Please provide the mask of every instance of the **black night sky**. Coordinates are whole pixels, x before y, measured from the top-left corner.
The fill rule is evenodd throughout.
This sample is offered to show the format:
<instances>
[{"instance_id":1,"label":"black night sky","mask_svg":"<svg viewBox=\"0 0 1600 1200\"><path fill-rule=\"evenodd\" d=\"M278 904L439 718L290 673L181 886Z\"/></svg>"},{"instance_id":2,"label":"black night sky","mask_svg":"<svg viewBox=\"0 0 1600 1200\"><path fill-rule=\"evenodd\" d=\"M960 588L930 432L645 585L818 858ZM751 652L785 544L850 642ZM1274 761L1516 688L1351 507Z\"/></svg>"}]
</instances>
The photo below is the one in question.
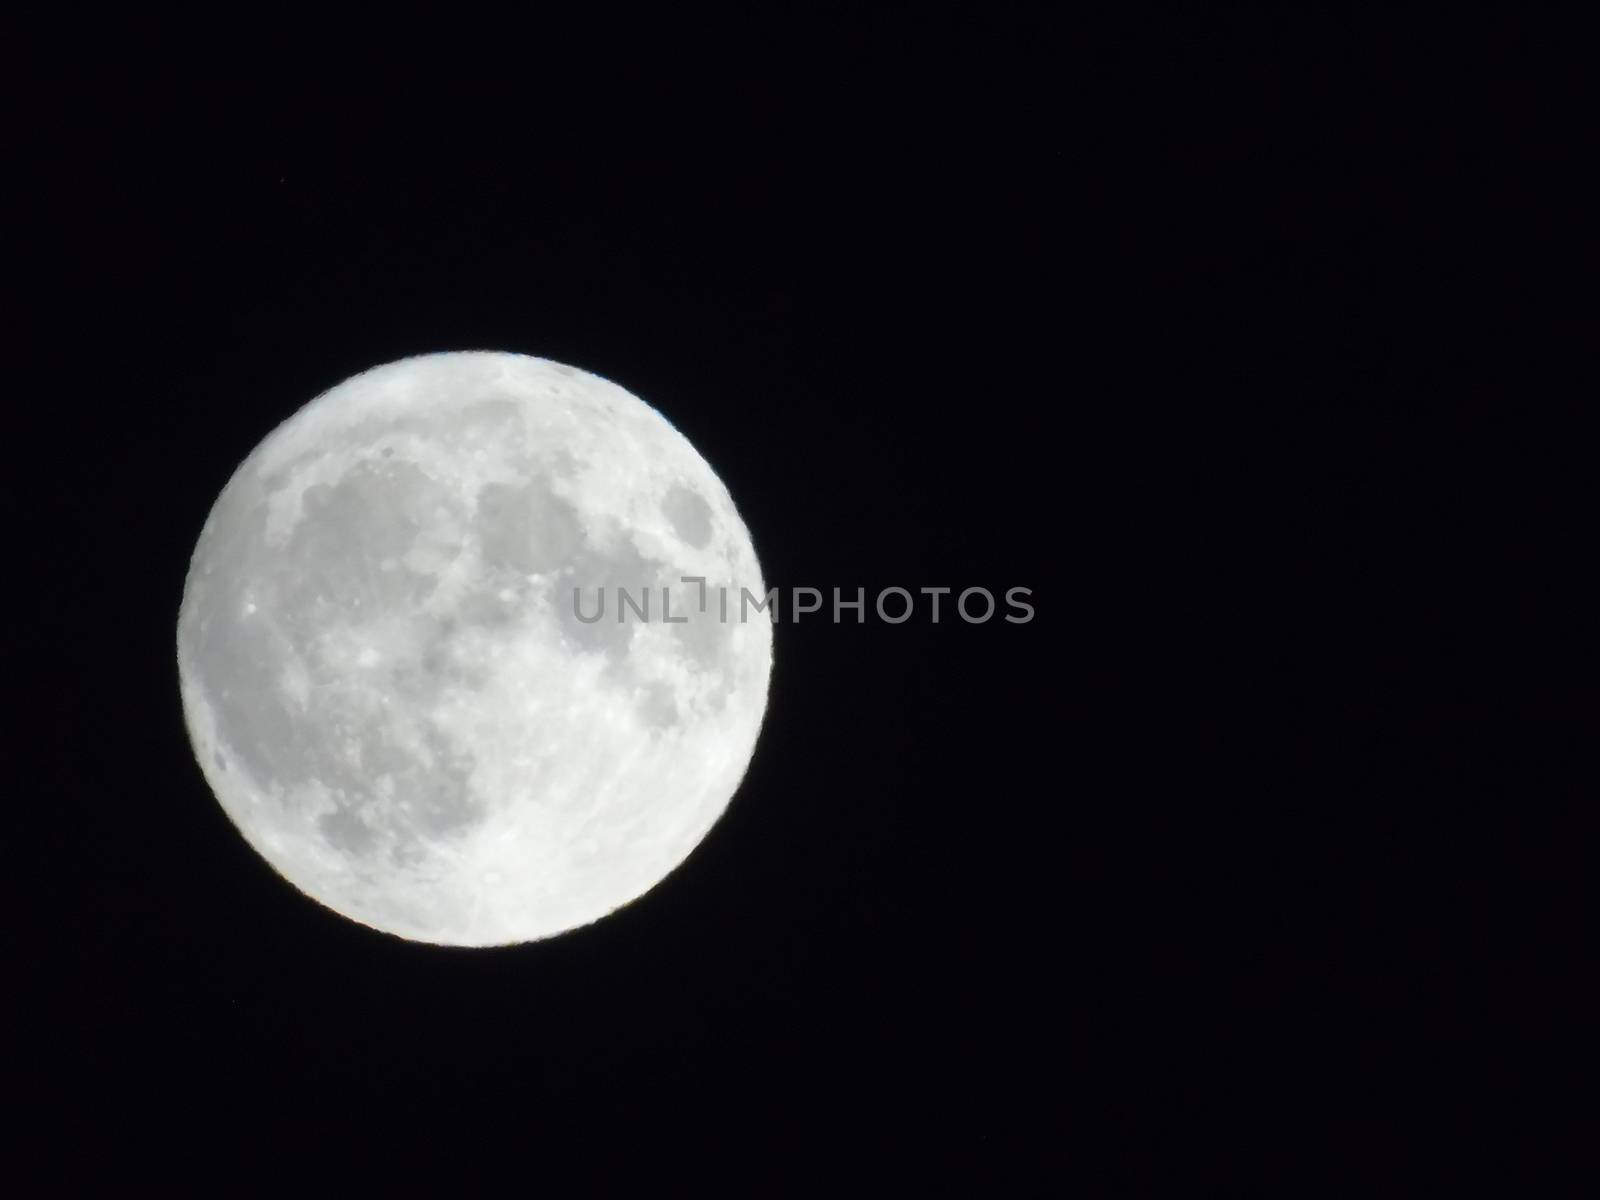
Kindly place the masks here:
<instances>
[{"instance_id":1,"label":"black night sky","mask_svg":"<svg viewBox=\"0 0 1600 1200\"><path fill-rule=\"evenodd\" d=\"M571 1153L601 1195L629 1168L688 1189L728 1173L759 1196L815 1170L827 1192L961 1181L963 1194L1307 1195L1359 1156L1400 1154L1477 1018L1472 986L1443 985L1492 918L1491 874L1478 869L1509 767L1468 727L1514 700L1476 685L1493 658L1452 599L1479 588L1483 546L1511 540L1493 493L1523 451L1499 400L1495 326L1470 293L1500 250L1457 199L1494 186L1472 79L1430 31L1351 29L1329 16L1242 19L1175 6L1121 25L1021 8L923 7L778 20L505 28L503 39L410 25L346 41L329 29L97 27L68 55L60 22L22 20L7 195L8 274L27 302L10 331L27 376L9 404L7 516L25 531L7 645L24 726L12 728L10 873L28 897L10 922L12 1088L63 1167L155 1180L214 1153L299 1175L333 1156L402 1178L421 1157L520 1159L528 1188ZM609 377L661 409L720 472L751 530L769 583L785 588L1031 587L1033 622L780 623L768 715L749 775L726 815L688 863L640 901L593 927L525 948L473 953L401 942L340 919L282 883L231 828L192 761L178 699L172 638L188 557L213 498L251 447L302 403L360 369L418 352L478 347L541 355Z\"/></svg>"}]
</instances>

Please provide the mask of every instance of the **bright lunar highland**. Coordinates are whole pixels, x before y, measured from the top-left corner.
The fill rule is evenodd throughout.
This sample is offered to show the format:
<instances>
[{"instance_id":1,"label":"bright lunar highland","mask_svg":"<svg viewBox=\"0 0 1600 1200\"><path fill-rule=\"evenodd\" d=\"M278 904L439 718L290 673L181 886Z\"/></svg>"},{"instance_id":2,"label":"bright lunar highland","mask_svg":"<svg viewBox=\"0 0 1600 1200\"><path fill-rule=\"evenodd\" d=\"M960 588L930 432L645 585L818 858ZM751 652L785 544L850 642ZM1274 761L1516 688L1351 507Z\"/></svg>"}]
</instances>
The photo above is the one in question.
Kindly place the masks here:
<instances>
[{"instance_id":1,"label":"bright lunar highland","mask_svg":"<svg viewBox=\"0 0 1600 1200\"><path fill-rule=\"evenodd\" d=\"M236 471L211 510L193 554L178 625L178 664L184 710L197 759L223 808L251 845L292 884L331 909L381 931L430 943L479 947L536 940L589 923L644 894L686 858L726 808L749 763L765 710L773 634L766 616L719 612L718 589L766 594L750 538L723 484L688 441L652 408L607 380L545 360L502 352L430 354L380 366L328 390L270 434ZM635 609L648 588L648 619Z\"/></svg>"}]
</instances>

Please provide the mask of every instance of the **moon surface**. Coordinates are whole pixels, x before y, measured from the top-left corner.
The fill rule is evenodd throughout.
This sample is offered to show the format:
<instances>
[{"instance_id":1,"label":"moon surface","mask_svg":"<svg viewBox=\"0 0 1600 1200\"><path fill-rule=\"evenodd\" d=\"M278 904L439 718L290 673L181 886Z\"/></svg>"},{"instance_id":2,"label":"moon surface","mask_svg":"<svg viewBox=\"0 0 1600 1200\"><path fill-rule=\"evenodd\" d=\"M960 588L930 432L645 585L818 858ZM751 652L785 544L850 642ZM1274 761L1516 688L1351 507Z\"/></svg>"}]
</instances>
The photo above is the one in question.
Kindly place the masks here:
<instances>
[{"instance_id":1,"label":"moon surface","mask_svg":"<svg viewBox=\"0 0 1600 1200\"><path fill-rule=\"evenodd\" d=\"M724 486L691 444L652 408L608 380L551 361L506 353L466 352L425 355L379 366L329 389L272 432L236 471L211 510L194 552L179 615L177 646L182 705L198 762L228 817L272 867L310 897L357 922L409 939L459 947L537 940L590 923L647 892L690 854L728 805L748 766L765 712L772 651L769 619L738 620L741 589L766 594L750 537ZM717 589L730 589L725 619Z\"/></svg>"}]
</instances>

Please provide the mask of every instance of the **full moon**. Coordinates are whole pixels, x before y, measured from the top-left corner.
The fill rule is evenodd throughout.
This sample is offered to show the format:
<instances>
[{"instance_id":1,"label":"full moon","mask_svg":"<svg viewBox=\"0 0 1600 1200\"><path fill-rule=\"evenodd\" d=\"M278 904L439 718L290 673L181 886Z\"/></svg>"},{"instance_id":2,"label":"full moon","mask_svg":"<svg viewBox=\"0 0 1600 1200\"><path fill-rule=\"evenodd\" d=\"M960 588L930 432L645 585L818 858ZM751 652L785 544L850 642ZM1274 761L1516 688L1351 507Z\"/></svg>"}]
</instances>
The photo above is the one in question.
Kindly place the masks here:
<instances>
[{"instance_id":1,"label":"full moon","mask_svg":"<svg viewBox=\"0 0 1600 1200\"><path fill-rule=\"evenodd\" d=\"M276 871L311 898L358 923L412 940L464 947L539 940L589 923L640 897L683 862L723 813L747 769L765 712L772 651L771 621L757 608L746 620L740 595L766 596L751 539L724 485L687 439L650 406L603 378L554 362L504 352L426 354L377 367L331 388L276 428L238 468L213 506L194 551L179 612L177 654L183 709L197 761L228 818Z\"/></svg>"}]
</instances>

